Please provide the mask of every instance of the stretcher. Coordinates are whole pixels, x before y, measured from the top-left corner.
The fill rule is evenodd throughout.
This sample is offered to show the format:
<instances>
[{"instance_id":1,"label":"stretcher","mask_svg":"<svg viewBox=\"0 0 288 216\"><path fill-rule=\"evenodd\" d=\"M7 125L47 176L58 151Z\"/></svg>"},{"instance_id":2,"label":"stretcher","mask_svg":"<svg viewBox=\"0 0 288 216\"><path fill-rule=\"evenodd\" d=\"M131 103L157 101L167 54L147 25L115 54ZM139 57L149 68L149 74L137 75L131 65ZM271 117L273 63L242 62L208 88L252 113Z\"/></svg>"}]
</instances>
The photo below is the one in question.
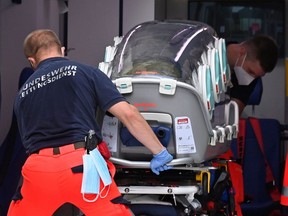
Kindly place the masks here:
<instances>
[{"instance_id":1,"label":"stretcher","mask_svg":"<svg viewBox=\"0 0 288 216\"><path fill-rule=\"evenodd\" d=\"M238 136L238 106L225 95L230 83L230 72L226 57L225 40L218 37L215 31L209 26L201 22L171 21L153 21L140 24L131 29L120 41L118 40L109 62L105 63L105 72L113 81L120 93L124 95L130 103L136 106L151 127L160 141L175 158L169 163L174 169L163 172L158 176L150 172L149 164L152 157L150 152L130 134L126 127L114 117L98 113L98 120L101 124L103 140L107 143L112 155L111 160L117 167L115 179L122 194L132 203L131 208L138 215L150 215L149 210L153 210L151 215L212 215L211 211L204 207L200 197L207 197L217 185L221 181L227 180L227 175L223 175L221 166L214 166L212 162L229 149L232 139ZM159 206L168 208L169 214L157 210ZM139 205L143 208L134 208Z\"/></svg>"}]
</instances>

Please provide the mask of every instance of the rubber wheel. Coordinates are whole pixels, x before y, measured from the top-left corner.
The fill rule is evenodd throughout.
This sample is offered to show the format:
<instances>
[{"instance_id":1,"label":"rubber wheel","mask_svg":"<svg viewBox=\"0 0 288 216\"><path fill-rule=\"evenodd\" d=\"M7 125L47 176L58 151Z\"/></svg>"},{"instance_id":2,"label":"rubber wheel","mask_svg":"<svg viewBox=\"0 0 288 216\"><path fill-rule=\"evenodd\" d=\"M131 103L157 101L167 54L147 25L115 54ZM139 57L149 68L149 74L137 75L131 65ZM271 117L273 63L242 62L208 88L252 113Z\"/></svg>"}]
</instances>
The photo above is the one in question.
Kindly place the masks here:
<instances>
[{"instance_id":1,"label":"rubber wheel","mask_svg":"<svg viewBox=\"0 0 288 216\"><path fill-rule=\"evenodd\" d=\"M208 195L209 191L208 193L208 183L209 185L208 178L208 174L207 173L203 173L202 176L202 191L204 196Z\"/></svg>"}]
</instances>

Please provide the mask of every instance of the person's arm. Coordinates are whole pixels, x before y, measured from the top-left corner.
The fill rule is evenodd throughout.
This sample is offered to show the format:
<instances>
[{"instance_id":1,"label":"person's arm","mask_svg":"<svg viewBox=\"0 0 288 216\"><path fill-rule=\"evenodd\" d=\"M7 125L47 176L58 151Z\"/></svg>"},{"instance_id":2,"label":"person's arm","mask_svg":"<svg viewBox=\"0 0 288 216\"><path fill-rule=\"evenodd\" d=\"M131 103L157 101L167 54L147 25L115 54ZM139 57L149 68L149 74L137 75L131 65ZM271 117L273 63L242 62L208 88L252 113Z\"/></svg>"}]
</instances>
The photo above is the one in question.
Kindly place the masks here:
<instances>
[{"instance_id":1,"label":"person's arm","mask_svg":"<svg viewBox=\"0 0 288 216\"><path fill-rule=\"evenodd\" d=\"M172 168L166 164L173 160L173 157L167 150L160 142L149 125L139 112L136 107L126 102L119 102L112 106L108 111L120 120L128 129L131 134L140 142L147 148L150 150L153 155L153 157L150 163L150 168L155 174L159 175L160 171L162 171Z\"/></svg>"},{"instance_id":2,"label":"person's arm","mask_svg":"<svg viewBox=\"0 0 288 216\"><path fill-rule=\"evenodd\" d=\"M156 154L160 152L165 148L160 142L146 121L139 112L136 107L133 106L126 102L119 102L111 107L108 111L111 113L121 121L127 128L131 134L154 154Z\"/></svg>"}]
</instances>

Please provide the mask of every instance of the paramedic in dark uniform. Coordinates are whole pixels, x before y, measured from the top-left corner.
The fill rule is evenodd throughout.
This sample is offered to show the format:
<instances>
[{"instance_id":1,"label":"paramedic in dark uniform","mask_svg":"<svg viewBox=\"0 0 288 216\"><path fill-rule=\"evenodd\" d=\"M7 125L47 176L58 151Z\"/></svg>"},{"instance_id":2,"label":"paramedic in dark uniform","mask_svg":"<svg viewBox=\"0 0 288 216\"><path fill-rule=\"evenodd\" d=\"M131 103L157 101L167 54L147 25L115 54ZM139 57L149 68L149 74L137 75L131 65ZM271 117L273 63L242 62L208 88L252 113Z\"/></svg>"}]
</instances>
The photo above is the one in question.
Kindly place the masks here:
<instances>
[{"instance_id":1,"label":"paramedic in dark uniform","mask_svg":"<svg viewBox=\"0 0 288 216\"><path fill-rule=\"evenodd\" d=\"M272 71L277 64L278 56L278 47L275 41L271 37L264 35L257 35L241 43L227 43L226 47L228 63L231 70L231 86L228 90L228 93L231 99L237 103L239 110L240 117L256 85L259 78ZM232 183L234 187L236 195L235 196L235 207L239 216L242 215L240 204L244 199L242 191L243 191L243 178L238 177L242 175L242 166L231 161L228 165L230 171ZM230 151L220 157L230 159L233 154L232 151Z\"/></svg>"},{"instance_id":2,"label":"paramedic in dark uniform","mask_svg":"<svg viewBox=\"0 0 288 216\"><path fill-rule=\"evenodd\" d=\"M36 70L22 87L17 95L14 107L22 140L29 156L22 168L23 184L19 194L11 203L8 214L10 216L27 216L33 215L50 216L64 203L71 203L77 207L87 216L101 215L110 216L119 215L123 216L132 214L122 197L113 179L107 185L103 185L110 176L98 177L103 173L109 173L107 165L111 174L115 166L98 154L98 147L102 146L100 130L95 120L95 114L98 108L117 117L140 142L150 150L153 155L150 165L152 171L156 174L170 168L166 164L171 161L172 157L159 141L147 123L134 106L130 105L118 91L112 82L104 73L93 67L69 60L64 57L64 49L61 45L58 37L53 31L46 29L32 31L24 41L24 53L31 65ZM95 179L88 179L84 180L85 166L84 158L93 158L90 164L90 178L94 175ZM99 194L92 192L99 181ZM87 136L88 131L95 131ZM96 173L94 166L96 166L98 174ZM86 139L90 140L88 145ZM100 164L95 163L96 159Z\"/></svg>"},{"instance_id":3,"label":"paramedic in dark uniform","mask_svg":"<svg viewBox=\"0 0 288 216\"><path fill-rule=\"evenodd\" d=\"M249 98L252 93L257 82L257 78L261 77L273 70L277 63L278 57L278 47L275 41L271 37L264 35L259 35L240 43L229 43L227 46L227 53L228 63L231 69L231 78L232 86L230 92L231 99L235 101L238 105L239 109L239 113L241 114L247 103Z\"/></svg>"}]
</instances>

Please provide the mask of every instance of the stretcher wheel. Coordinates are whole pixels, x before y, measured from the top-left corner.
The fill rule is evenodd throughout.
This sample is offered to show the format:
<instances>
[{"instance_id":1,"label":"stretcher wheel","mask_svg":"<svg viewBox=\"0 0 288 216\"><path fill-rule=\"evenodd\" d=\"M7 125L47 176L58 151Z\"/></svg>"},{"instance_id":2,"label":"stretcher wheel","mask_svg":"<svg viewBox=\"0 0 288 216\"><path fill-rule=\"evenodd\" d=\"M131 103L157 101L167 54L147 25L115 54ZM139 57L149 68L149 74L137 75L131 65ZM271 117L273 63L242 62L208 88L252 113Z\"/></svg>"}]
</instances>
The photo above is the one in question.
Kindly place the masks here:
<instances>
[{"instance_id":1,"label":"stretcher wheel","mask_svg":"<svg viewBox=\"0 0 288 216\"><path fill-rule=\"evenodd\" d=\"M202 176L202 182L201 180L202 186L202 192L204 196L208 195L209 191L209 180L208 173L203 173Z\"/></svg>"}]
</instances>

